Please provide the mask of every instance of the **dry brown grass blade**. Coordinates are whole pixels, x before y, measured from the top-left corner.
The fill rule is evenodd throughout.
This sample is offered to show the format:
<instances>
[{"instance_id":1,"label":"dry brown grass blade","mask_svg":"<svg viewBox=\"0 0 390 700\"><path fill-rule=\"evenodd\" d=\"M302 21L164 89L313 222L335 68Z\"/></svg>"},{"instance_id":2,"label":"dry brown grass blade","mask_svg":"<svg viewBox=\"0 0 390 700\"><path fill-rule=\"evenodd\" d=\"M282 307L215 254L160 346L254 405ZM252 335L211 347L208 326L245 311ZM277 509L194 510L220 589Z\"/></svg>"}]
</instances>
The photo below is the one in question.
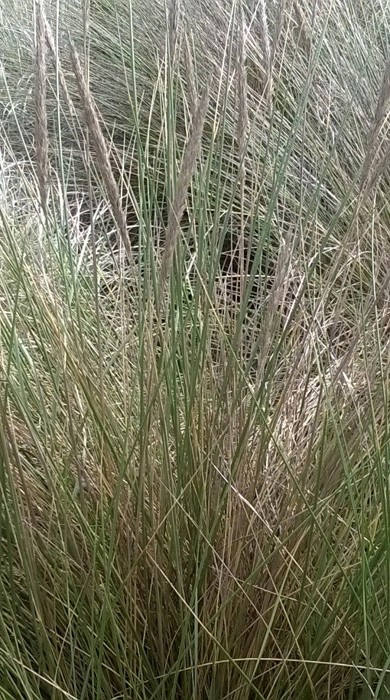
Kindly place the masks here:
<instances>
[{"instance_id":1,"label":"dry brown grass blade","mask_svg":"<svg viewBox=\"0 0 390 700\"><path fill-rule=\"evenodd\" d=\"M86 81L84 75L77 52L72 41L70 40L70 44L72 65L76 80L78 89L84 109L85 119L90 135L91 141L96 151L97 160L102 177L104 182L114 218L118 229L119 239L123 244L128 260L132 262L132 254L131 245L127 230L126 217L121 205L119 189L113 174L110 162L109 151L102 129L100 125L95 104Z\"/></svg>"},{"instance_id":2,"label":"dry brown grass blade","mask_svg":"<svg viewBox=\"0 0 390 700\"><path fill-rule=\"evenodd\" d=\"M162 258L160 276L159 305L161 305L166 283L169 276L178 237L180 230L180 224L184 210L188 190L193 172L200 150L203 130L209 102L209 86L207 86L197 104L196 110L193 116L190 134L184 150L182 164L178 178L176 190L173 200L169 205L168 220L166 231L165 246Z\"/></svg>"},{"instance_id":3,"label":"dry brown grass blade","mask_svg":"<svg viewBox=\"0 0 390 700\"><path fill-rule=\"evenodd\" d=\"M46 215L48 194L48 180L49 170L48 147L47 109L46 102L46 56L45 33L45 21L42 0L36 0L36 59L35 82L35 143L37 166L37 173L39 186L40 202L43 214Z\"/></svg>"}]
</instances>

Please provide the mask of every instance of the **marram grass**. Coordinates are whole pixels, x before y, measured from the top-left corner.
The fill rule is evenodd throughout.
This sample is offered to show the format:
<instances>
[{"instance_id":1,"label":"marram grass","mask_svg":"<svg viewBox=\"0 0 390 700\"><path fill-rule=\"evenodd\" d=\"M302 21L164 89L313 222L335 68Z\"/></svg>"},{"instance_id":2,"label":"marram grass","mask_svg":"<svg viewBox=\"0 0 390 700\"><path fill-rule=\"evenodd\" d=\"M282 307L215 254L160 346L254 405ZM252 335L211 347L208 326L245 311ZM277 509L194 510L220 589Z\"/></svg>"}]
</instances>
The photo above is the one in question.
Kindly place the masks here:
<instances>
[{"instance_id":1,"label":"marram grass","mask_svg":"<svg viewBox=\"0 0 390 700\"><path fill-rule=\"evenodd\" d=\"M1 7L4 43L0 89L0 413L0 698L38 700L250 700L254 699L385 700L390 697L389 343L388 78L388 5L384 2L171 2L59 2L10 3Z\"/></svg>"}]
</instances>

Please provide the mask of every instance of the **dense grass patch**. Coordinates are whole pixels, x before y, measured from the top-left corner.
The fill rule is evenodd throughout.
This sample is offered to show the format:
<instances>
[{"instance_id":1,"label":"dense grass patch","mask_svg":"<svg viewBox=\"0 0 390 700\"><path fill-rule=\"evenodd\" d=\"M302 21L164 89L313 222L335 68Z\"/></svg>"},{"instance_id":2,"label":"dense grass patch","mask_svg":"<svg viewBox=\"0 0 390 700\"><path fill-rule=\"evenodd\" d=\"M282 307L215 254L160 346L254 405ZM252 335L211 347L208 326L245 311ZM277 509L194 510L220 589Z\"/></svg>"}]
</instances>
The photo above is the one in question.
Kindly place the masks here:
<instances>
[{"instance_id":1,"label":"dense grass patch","mask_svg":"<svg viewBox=\"0 0 390 700\"><path fill-rule=\"evenodd\" d=\"M0 698L91 700L354 699L390 698L390 556L388 374L390 228L388 199L389 7L385 0L310 2L123 2L61 2L0 4L3 39L0 144Z\"/></svg>"}]
</instances>

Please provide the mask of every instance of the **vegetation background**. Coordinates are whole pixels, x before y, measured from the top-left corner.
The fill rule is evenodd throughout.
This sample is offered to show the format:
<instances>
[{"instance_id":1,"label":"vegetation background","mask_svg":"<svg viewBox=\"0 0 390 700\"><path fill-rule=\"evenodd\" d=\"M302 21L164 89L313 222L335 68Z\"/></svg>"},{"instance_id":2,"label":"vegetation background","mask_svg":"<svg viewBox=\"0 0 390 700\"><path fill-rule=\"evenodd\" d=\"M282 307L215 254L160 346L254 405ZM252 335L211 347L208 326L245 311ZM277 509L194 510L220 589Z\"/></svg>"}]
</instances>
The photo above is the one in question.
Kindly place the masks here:
<instances>
[{"instance_id":1,"label":"vegetation background","mask_svg":"<svg viewBox=\"0 0 390 700\"><path fill-rule=\"evenodd\" d=\"M0 700L218 700L287 699L361 700L390 698L389 292L390 246L389 186L390 8L388 0L215 0L35 0L0 0L1 57L0 90Z\"/></svg>"}]
</instances>

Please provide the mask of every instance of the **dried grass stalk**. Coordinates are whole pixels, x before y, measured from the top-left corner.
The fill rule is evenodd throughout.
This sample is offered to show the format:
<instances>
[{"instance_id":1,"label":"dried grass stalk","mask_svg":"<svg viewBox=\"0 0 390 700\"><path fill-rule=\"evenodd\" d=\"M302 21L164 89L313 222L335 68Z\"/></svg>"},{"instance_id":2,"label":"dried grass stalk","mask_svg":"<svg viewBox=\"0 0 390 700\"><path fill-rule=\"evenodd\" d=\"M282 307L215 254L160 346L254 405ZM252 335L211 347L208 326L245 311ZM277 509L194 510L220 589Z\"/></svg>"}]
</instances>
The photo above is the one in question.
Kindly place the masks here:
<instances>
[{"instance_id":1,"label":"dried grass stalk","mask_svg":"<svg viewBox=\"0 0 390 700\"><path fill-rule=\"evenodd\" d=\"M246 147L248 120L247 80L246 65L246 57L245 34L243 9L241 4L238 32L237 61L237 89L238 109L237 132L239 159L241 163L241 172L244 167L244 156Z\"/></svg>"},{"instance_id":2,"label":"dried grass stalk","mask_svg":"<svg viewBox=\"0 0 390 700\"><path fill-rule=\"evenodd\" d=\"M247 272L245 261L245 219L244 210L246 173L245 162L245 158L247 145L248 115L248 102L247 95L248 91L246 67L246 39L245 35L244 14L242 4L240 2L240 11L237 42L237 92L238 108L237 131L237 137L239 164L239 175L240 189L241 211L240 231L239 244L239 260L240 274L241 296L244 292L245 279Z\"/></svg>"},{"instance_id":3,"label":"dried grass stalk","mask_svg":"<svg viewBox=\"0 0 390 700\"><path fill-rule=\"evenodd\" d=\"M45 23L42 0L36 0L36 59L35 82L35 142L37 166L37 173L39 186L40 202L43 214L45 215L47 210L48 186L49 165L48 152L48 138L47 117L46 94L46 56L45 33Z\"/></svg>"},{"instance_id":4,"label":"dried grass stalk","mask_svg":"<svg viewBox=\"0 0 390 700\"><path fill-rule=\"evenodd\" d=\"M168 11L168 42L170 58L171 64L174 59L177 41L178 33L179 6L179 0L171 0Z\"/></svg>"},{"instance_id":5,"label":"dried grass stalk","mask_svg":"<svg viewBox=\"0 0 390 700\"><path fill-rule=\"evenodd\" d=\"M275 22L275 27L272 45L271 58L271 65L274 65L282 35L285 17L286 0L279 0L277 10Z\"/></svg>"},{"instance_id":6,"label":"dried grass stalk","mask_svg":"<svg viewBox=\"0 0 390 700\"><path fill-rule=\"evenodd\" d=\"M74 117L76 116L76 110L73 103L69 93L64 73L62 67L61 63L56 46L52 30L50 24L45 16L45 26L46 38L48 46L58 70L58 74L61 87L64 93L65 97L71 116Z\"/></svg>"},{"instance_id":7,"label":"dried grass stalk","mask_svg":"<svg viewBox=\"0 0 390 700\"><path fill-rule=\"evenodd\" d=\"M189 43L188 37L186 34L185 38L184 49L184 57L185 69L187 81L188 93L189 111L192 116L196 112L197 98L196 85L194 69L191 50Z\"/></svg>"},{"instance_id":8,"label":"dried grass stalk","mask_svg":"<svg viewBox=\"0 0 390 700\"><path fill-rule=\"evenodd\" d=\"M362 168L361 179L361 191L365 190L369 191L377 180L379 176L378 172L374 172L368 180L375 158L377 150L377 140L382 127L390 108L390 59L386 66L383 74L373 121L368 134L366 154ZM378 167L383 173L383 162Z\"/></svg>"},{"instance_id":9,"label":"dried grass stalk","mask_svg":"<svg viewBox=\"0 0 390 700\"><path fill-rule=\"evenodd\" d=\"M271 86L272 76L272 58L270 37L267 17L266 10L266 6L264 0L259 0L258 5L260 34L264 65L267 77L267 86L266 90L267 94L270 94L272 85Z\"/></svg>"},{"instance_id":10,"label":"dried grass stalk","mask_svg":"<svg viewBox=\"0 0 390 700\"><path fill-rule=\"evenodd\" d=\"M132 257L131 245L127 230L126 218L120 202L120 196L119 189L113 174L110 162L109 150L100 125L95 104L84 76L76 49L71 41L70 42L72 67L75 74L78 89L84 109L85 119L90 135L92 143L96 151L97 159L100 170L107 192L112 211L117 227L119 235L119 241L122 241L127 256L130 262Z\"/></svg>"},{"instance_id":11,"label":"dried grass stalk","mask_svg":"<svg viewBox=\"0 0 390 700\"><path fill-rule=\"evenodd\" d=\"M363 197L362 201L366 201L366 199L375 186L378 181L390 165L390 144L385 153L379 161L369 177L364 184Z\"/></svg>"},{"instance_id":12,"label":"dried grass stalk","mask_svg":"<svg viewBox=\"0 0 390 700\"><path fill-rule=\"evenodd\" d=\"M209 102L209 86L207 86L197 104L196 110L193 116L190 134L186 145L184 151L182 163L177 183L176 191L173 200L169 205L168 220L166 231L165 244L162 258L160 274L160 285L159 304L161 304L167 280L169 276L178 237L180 230L180 225L185 206L187 194L193 172L200 150L203 130Z\"/></svg>"},{"instance_id":13,"label":"dried grass stalk","mask_svg":"<svg viewBox=\"0 0 390 700\"><path fill-rule=\"evenodd\" d=\"M84 0L82 4L83 25L83 29L84 37L88 37L89 36L90 28L90 0Z\"/></svg>"},{"instance_id":14,"label":"dried grass stalk","mask_svg":"<svg viewBox=\"0 0 390 700\"><path fill-rule=\"evenodd\" d=\"M299 39L308 55L311 51L312 44L311 31L309 25L303 10L298 1L299 0L294 0L293 5L298 25Z\"/></svg>"}]
</instances>

